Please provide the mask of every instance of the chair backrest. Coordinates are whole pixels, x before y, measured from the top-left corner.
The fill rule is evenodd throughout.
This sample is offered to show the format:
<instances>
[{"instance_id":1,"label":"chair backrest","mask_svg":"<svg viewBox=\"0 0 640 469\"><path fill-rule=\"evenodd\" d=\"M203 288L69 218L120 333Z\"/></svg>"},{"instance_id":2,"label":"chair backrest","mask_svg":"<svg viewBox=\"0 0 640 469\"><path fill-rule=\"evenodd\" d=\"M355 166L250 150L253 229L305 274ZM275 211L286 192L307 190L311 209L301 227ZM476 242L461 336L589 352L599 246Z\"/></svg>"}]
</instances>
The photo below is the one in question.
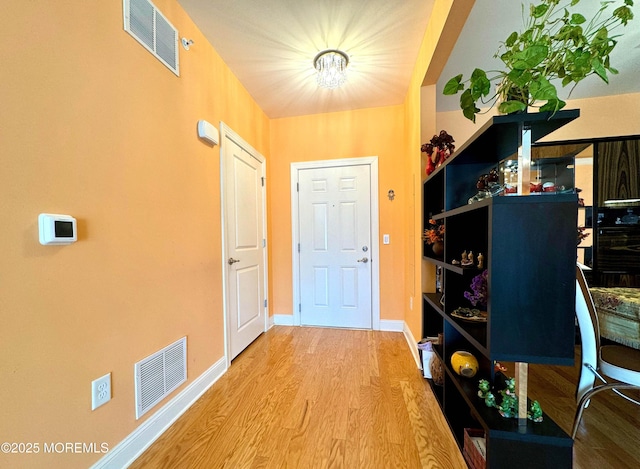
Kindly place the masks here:
<instances>
[{"instance_id":1,"label":"chair backrest","mask_svg":"<svg viewBox=\"0 0 640 469\"><path fill-rule=\"evenodd\" d=\"M582 270L578 265L576 268L576 315L580 331L583 349L586 347L599 351L600 347L600 333L599 322L596 309L588 286Z\"/></svg>"}]
</instances>

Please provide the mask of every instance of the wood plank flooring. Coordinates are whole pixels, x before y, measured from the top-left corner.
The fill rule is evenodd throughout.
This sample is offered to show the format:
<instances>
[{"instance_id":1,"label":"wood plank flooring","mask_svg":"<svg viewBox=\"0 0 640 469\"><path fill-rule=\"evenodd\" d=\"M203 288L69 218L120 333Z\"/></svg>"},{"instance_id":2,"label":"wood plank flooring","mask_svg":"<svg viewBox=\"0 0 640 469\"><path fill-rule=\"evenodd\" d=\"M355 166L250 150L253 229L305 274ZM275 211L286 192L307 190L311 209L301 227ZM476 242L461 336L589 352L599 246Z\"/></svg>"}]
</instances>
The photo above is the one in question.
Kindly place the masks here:
<instances>
[{"instance_id":1,"label":"wood plank flooring","mask_svg":"<svg viewBox=\"0 0 640 469\"><path fill-rule=\"evenodd\" d=\"M394 468L467 468L426 380L422 378L403 335L398 333L276 326L260 337L235 360L226 374L215 384L133 464L132 468L208 469L213 468ZM596 395L585 412L574 445L574 469L620 469L640 467L640 408L608 392ZM529 369L529 397L539 400L545 412L569 434L575 410L574 398L578 367L560 367L531 365Z\"/></svg>"},{"instance_id":2,"label":"wood plank flooring","mask_svg":"<svg viewBox=\"0 0 640 469\"><path fill-rule=\"evenodd\" d=\"M464 469L466 465L427 382L421 376L402 333L275 326L261 336L234 361L225 375L217 382L133 464L131 468L353 468L429 468Z\"/></svg>"},{"instance_id":3,"label":"wood plank flooring","mask_svg":"<svg viewBox=\"0 0 640 469\"><path fill-rule=\"evenodd\" d=\"M640 467L640 407L629 402L611 392L607 391L596 395L584 412L574 442L573 469L636 469ZM567 433L571 433L576 406L575 399L576 384L578 380L580 357L579 347L576 347L576 365L572 367L529 365L529 394L531 398L539 400L544 411ZM640 400L640 393L635 392L634 397Z\"/></svg>"}]
</instances>

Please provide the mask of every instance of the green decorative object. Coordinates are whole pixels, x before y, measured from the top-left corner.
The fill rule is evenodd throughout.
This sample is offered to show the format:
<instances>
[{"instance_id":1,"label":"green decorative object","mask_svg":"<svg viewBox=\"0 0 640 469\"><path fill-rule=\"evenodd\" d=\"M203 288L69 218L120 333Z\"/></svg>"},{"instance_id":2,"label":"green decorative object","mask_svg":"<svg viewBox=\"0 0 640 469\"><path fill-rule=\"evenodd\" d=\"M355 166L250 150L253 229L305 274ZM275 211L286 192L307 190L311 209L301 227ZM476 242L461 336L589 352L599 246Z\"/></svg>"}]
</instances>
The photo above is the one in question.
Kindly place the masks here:
<instances>
[{"instance_id":1,"label":"green decorative object","mask_svg":"<svg viewBox=\"0 0 640 469\"><path fill-rule=\"evenodd\" d=\"M504 70L484 70L477 67L465 82L462 74L453 77L446 84L443 91L444 95L453 95L461 91L460 106L465 117L475 122L476 114L481 110L477 107L478 101L492 106L500 99L499 112L506 114L523 111L541 101L547 101L539 107L539 111L557 111L567 104L558 97L555 80L561 80L562 87L570 85L574 87L587 76L595 74L608 84L608 73L617 74L617 70L610 65L610 55L617 43L620 33L612 33L620 26L625 27L633 17L631 9L634 0L621 0L616 8L615 1L602 1L596 14L590 19L573 9L581 0L540 0L537 5L530 4L528 19L523 5L524 31L512 32L506 40L500 44L494 57L501 59L505 66ZM492 83L496 84L495 92L491 91Z\"/></svg>"},{"instance_id":2,"label":"green decorative object","mask_svg":"<svg viewBox=\"0 0 640 469\"><path fill-rule=\"evenodd\" d=\"M478 387L478 397L484 400L487 407L493 408L497 408L500 415L506 418L518 418L518 398L515 389L515 378L508 378L506 381L506 388L499 391L501 398L500 404L498 404L494 395L491 391L491 387L488 381L483 379L479 380ZM543 418L543 413L540 405L538 401L533 401L527 414L527 418L536 423L542 422Z\"/></svg>"},{"instance_id":3,"label":"green decorative object","mask_svg":"<svg viewBox=\"0 0 640 469\"><path fill-rule=\"evenodd\" d=\"M530 409L528 413L528 419L532 420L532 421L537 423L542 422L543 418L543 413L540 405L538 401L537 400L532 402Z\"/></svg>"}]
</instances>

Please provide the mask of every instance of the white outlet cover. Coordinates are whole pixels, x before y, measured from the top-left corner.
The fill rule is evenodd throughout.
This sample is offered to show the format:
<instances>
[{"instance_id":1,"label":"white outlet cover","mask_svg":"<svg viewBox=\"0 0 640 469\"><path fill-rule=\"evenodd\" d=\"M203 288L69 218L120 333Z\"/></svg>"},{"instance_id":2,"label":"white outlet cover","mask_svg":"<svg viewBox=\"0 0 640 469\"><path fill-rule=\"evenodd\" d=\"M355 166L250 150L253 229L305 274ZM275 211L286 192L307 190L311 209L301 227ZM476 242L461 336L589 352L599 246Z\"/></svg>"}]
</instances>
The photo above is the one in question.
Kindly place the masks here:
<instances>
[{"instance_id":1,"label":"white outlet cover","mask_svg":"<svg viewBox=\"0 0 640 469\"><path fill-rule=\"evenodd\" d=\"M111 399L111 373L109 373L93 381L92 382L92 410L94 410L107 402Z\"/></svg>"}]
</instances>

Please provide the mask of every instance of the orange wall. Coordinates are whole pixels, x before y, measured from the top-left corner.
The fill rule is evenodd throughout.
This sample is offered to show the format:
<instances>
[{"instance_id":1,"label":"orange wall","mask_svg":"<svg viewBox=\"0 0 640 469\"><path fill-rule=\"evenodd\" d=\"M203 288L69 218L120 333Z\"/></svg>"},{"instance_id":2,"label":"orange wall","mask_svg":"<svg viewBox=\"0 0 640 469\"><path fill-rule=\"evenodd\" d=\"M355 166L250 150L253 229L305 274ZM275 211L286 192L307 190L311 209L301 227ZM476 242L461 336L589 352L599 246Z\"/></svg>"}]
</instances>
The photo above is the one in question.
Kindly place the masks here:
<instances>
[{"instance_id":1,"label":"orange wall","mask_svg":"<svg viewBox=\"0 0 640 469\"><path fill-rule=\"evenodd\" d=\"M407 146L407 156L411 166L406 171L405 188L413 193L413 201L405 207L407 223L407 229L411 234L408 241L406 252L407 259L405 275L408 279L405 285L406 311L405 321L414 339L420 340L422 333L422 291L433 291L433 287L423 287L423 283L434 285L434 266L422 260L422 183L424 167L421 157L420 146L427 141L437 132L436 127L435 84L454 45L468 15L474 4L474 0L436 0L418 55L405 101L405 139Z\"/></svg>"},{"instance_id":2,"label":"orange wall","mask_svg":"<svg viewBox=\"0 0 640 469\"><path fill-rule=\"evenodd\" d=\"M0 45L0 130L2 242L0 246L0 341L2 345L0 442L106 442L111 449L154 412L134 420L133 364L184 335L188 336L188 369L190 382L223 357L219 172L219 146L212 148L196 138L196 121L204 118L217 125L222 119L268 159L269 155L269 121L175 0L153 0L183 36L196 40L189 53L180 48L181 77L173 74L123 30L122 2L31 2L4 0L0 25L6 39ZM66 213L78 218L79 242L68 246L40 246L36 219L41 212ZM0 467L87 467L102 455L44 455L0 455ZM90 411L90 382L108 372L112 372L113 400L95 411Z\"/></svg>"},{"instance_id":3,"label":"orange wall","mask_svg":"<svg viewBox=\"0 0 640 469\"><path fill-rule=\"evenodd\" d=\"M385 246L380 239L380 299L381 319L404 319L402 295L404 288L404 250L407 233L404 208L410 195L404 189L404 181L407 170L411 167L403 141L404 123L403 106L385 107L271 120L271 156L268 167L269 175L268 198L271 247L270 256L270 272L277 272L277 276L270 274L272 314L293 315L292 297L292 254L290 176L290 164L296 162L374 156L379 156L379 216L380 238L383 233L390 234L391 243ZM392 203L387 197L388 189L394 189L396 197Z\"/></svg>"}]
</instances>

